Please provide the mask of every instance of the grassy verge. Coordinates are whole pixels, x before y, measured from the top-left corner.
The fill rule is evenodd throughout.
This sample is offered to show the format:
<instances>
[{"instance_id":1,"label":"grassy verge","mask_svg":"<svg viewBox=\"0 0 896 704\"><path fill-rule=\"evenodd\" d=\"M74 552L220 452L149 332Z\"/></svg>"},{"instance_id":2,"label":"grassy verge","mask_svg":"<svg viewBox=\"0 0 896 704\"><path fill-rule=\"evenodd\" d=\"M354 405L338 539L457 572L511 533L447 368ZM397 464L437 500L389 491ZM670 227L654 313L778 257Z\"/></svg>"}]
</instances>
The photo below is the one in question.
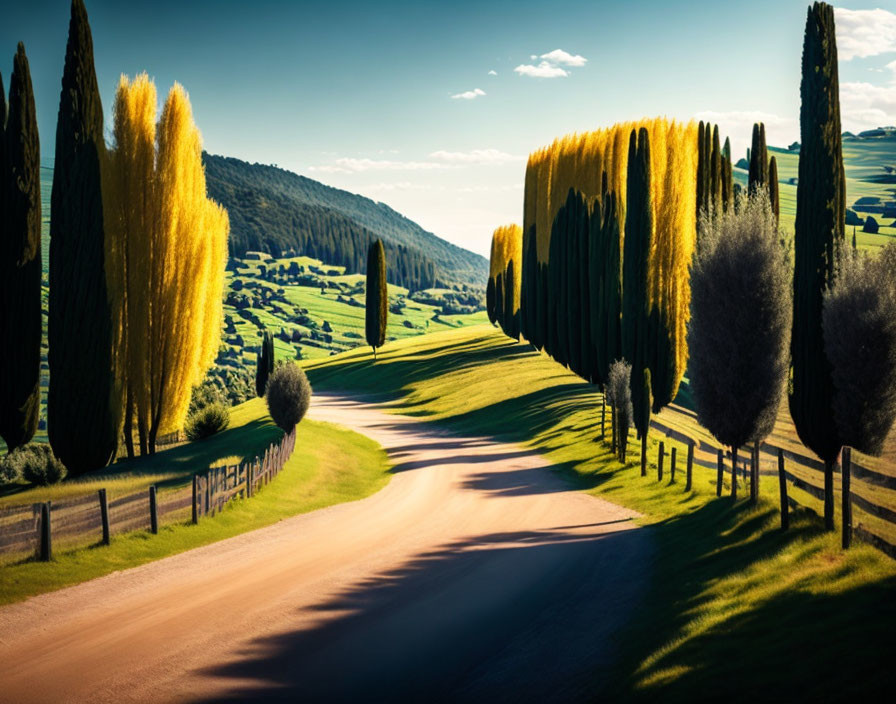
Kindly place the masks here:
<instances>
[{"instance_id":1,"label":"grassy verge","mask_svg":"<svg viewBox=\"0 0 896 704\"><path fill-rule=\"evenodd\" d=\"M0 567L0 604L9 603L149 562L271 524L285 518L338 503L360 499L377 491L388 482L390 465L385 453L376 443L361 435L329 424L305 420L299 426L295 452L277 478L249 500L236 500L216 516L202 519L198 525L176 524L161 527L159 534L154 536L143 530L113 537L109 547L96 546L60 554L49 564L31 560ZM270 420L259 417L243 426L247 442L259 427L269 427ZM156 457L163 465L165 453L159 453Z\"/></svg>"},{"instance_id":2,"label":"grassy verge","mask_svg":"<svg viewBox=\"0 0 896 704\"><path fill-rule=\"evenodd\" d=\"M656 437L651 441L649 477L641 478L634 442L626 466L614 460L599 436L600 396L594 389L526 344L515 344L490 328L476 327L387 344L374 364L369 353L359 350L305 365L315 388L367 392L392 400L396 411L435 421L462 432L493 435L538 449L575 487L640 511L655 540L651 592L620 643L621 660L610 685L615 700L703 701L724 696L726 700L840 698L848 693L860 697L894 686L894 672L881 662L881 649L892 644L896 615L896 562L861 544L844 554L839 548L839 535L823 533L820 520L807 512L795 513L789 533L778 530L777 483L765 479L757 506L715 497L713 471L695 467L693 492L685 494L682 459L675 484L669 482L668 459L664 481L656 481Z\"/></svg>"}]
</instances>

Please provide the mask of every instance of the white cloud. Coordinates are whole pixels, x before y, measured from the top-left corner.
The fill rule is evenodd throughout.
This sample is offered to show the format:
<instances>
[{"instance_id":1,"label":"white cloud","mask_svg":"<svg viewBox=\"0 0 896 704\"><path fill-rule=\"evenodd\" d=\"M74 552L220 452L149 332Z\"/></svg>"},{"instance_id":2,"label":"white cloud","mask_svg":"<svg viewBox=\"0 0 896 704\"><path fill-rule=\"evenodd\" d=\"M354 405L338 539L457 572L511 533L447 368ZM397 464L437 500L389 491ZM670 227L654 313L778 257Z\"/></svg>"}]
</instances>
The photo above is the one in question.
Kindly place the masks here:
<instances>
[{"instance_id":1,"label":"white cloud","mask_svg":"<svg viewBox=\"0 0 896 704\"><path fill-rule=\"evenodd\" d=\"M452 100L453 99L472 100L478 97L486 95L485 91L478 88L470 90L460 93L451 95Z\"/></svg>"},{"instance_id":2,"label":"white cloud","mask_svg":"<svg viewBox=\"0 0 896 704\"><path fill-rule=\"evenodd\" d=\"M572 55L561 49L556 49L548 53L540 55L540 58L554 64L558 64L573 67L583 67L588 60L580 55Z\"/></svg>"},{"instance_id":3,"label":"white cloud","mask_svg":"<svg viewBox=\"0 0 896 704\"><path fill-rule=\"evenodd\" d=\"M834 9L835 15L838 55L840 60L847 61L857 57L862 58L888 53L896 52L896 14L879 8L872 10L851 10L839 7Z\"/></svg>"},{"instance_id":4,"label":"white cloud","mask_svg":"<svg viewBox=\"0 0 896 704\"><path fill-rule=\"evenodd\" d=\"M535 60L539 57L538 56L533 54L531 55L530 56L530 60L534 61Z\"/></svg>"},{"instance_id":5,"label":"white cloud","mask_svg":"<svg viewBox=\"0 0 896 704\"><path fill-rule=\"evenodd\" d=\"M849 82L840 84L840 95L843 129L856 132L894 124L896 120L896 79L890 85L882 86L864 82Z\"/></svg>"},{"instance_id":6,"label":"white cloud","mask_svg":"<svg viewBox=\"0 0 896 704\"><path fill-rule=\"evenodd\" d=\"M494 70L489 70L488 73L488 75L492 76L496 76L498 75L496 71Z\"/></svg>"},{"instance_id":7,"label":"white cloud","mask_svg":"<svg viewBox=\"0 0 896 704\"><path fill-rule=\"evenodd\" d=\"M409 171L434 170L452 168L446 164L435 162L377 160L366 158L343 157L335 160L332 164L309 167L309 171L328 173L357 173L371 171Z\"/></svg>"},{"instance_id":8,"label":"white cloud","mask_svg":"<svg viewBox=\"0 0 896 704\"><path fill-rule=\"evenodd\" d=\"M538 65L522 64L514 68L514 71L520 75L537 78L550 78L565 77L570 74L564 69L558 66L553 65L546 61L542 61Z\"/></svg>"},{"instance_id":9,"label":"white cloud","mask_svg":"<svg viewBox=\"0 0 896 704\"><path fill-rule=\"evenodd\" d=\"M465 164L486 165L505 164L524 161L524 157L517 156L492 148L486 149L477 149L465 152L455 152L440 150L429 154L429 158L440 161L455 164Z\"/></svg>"}]
</instances>

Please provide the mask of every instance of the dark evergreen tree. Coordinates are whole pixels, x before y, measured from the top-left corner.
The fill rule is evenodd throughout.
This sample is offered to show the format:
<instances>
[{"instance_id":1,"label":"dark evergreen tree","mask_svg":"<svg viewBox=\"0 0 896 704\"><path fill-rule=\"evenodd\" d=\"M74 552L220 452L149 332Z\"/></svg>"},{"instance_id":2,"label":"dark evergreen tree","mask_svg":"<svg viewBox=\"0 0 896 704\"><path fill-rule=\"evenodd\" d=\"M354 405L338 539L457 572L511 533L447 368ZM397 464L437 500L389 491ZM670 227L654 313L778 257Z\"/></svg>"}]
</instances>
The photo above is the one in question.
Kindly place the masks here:
<instances>
[{"instance_id":1,"label":"dark evergreen tree","mask_svg":"<svg viewBox=\"0 0 896 704\"><path fill-rule=\"evenodd\" d=\"M505 292L504 275L500 272L495 278L495 315L497 324L504 330L504 312L506 300L505 297Z\"/></svg>"},{"instance_id":2,"label":"dark evergreen tree","mask_svg":"<svg viewBox=\"0 0 896 704\"><path fill-rule=\"evenodd\" d=\"M83 0L73 0L56 134L54 171L51 201L48 340L50 377L47 406L49 439L56 456L65 464L71 476L107 465L116 455L118 428L113 394L111 317L104 266L105 242L100 166L104 151L103 114L94 66L92 38Z\"/></svg>"},{"instance_id":3,"label":"dark evergreen tree","mask_svg":"<svg viewBox=\"0 0 896 704\"><path fill-rule=\"evenodd\" d=\"M748 191L751 195L761 188L766 188L769 180L769 167L764 123L754 123L752 138L752 144L750 152Z\"/></svg>"},{"instance_id":4,"label":"dark evergreen tree","mask_svg":"<svg viewBox=\"0 0 896 704\"><path fill-rule=\"evenodd\" d=\"M779 221L780 211L780 200L778 174L776 158L772 155L769 165L768 188L770 206L777 222Z\"/></svg>"},{"instance_id":5,"label":"dark evergreen tree","mask_svg":"<svg viewBox=\"0 0 896 704\"><path fill-rule=\"evenodd\" d=\"M486 291L486 308L489 321L494 325L497 320L495 310L496 310L495 299L495 278L490 276L488 279Z\"/></svg>"},{"instance_id":6,"label":"dark evergreen tree","mask_svg":"<svg viewBox=\"0 0 896 704\"><path fill-rule=\"evenodd\" d=\"M712 147L710 171L711 171L711 192L710 197L711 213L718 214L722 208L722 162L720 140L718 125L714 125L712 139Z\"/></svg>"},{"instance_id":7,"label":"dark evergreen tree","mask_svg":"<svg viewBox=\"0 0 896 704\"><path fill-rule=\"evenodd\" d=\"M40 351L42 332L41 301L41 215L39 138L29 65L23 44L19 42L10 83L9 114L7 123L5 101L0 103L0 183L2 210L0 228L0 337L3 347L3 357L0 366L0 433L10 451L29 442L37 430L40 402Z\"/></svg>"},{"instance_id":8,"label":"dark evergreen tree","mask_svg":"<svg viewBox=\"0 0 896 704\"><path fill-rule=\"evenodd\" d=\"M726 213L729 209L733 209L733 176L731 158L731 151L730 140L727 136L722 151L722 197L723 209Z\"/></svg>"},{"instance_id":9,"label":"dark evergreen tree","mask_svg":"<svg viewBox=\"0 0 896 704\"><path fill-rule=\"evenodd\" d=\"M800 120L801 132L794 247L795 260L791 390L789 400L791 414L801 441L825 462L825 521L827 528L833 529L833 469L842 445L832 409L834 391L831 368L824 352L822 316L824 292L832 282L835 262L844 241L845 193L839 99L838 62L833 8L829 4L816 2L808 11L803 49Z\"/></svg>"},{"instance_id":10,"label":"dark evergreen tree","mask_svg":"<svg viewBox=\"0 0 896 704\"><path fill-rule=\"evenodd\" d=\"M274 369L275 363L274 337L270 331L265 330L257 358L256 373L255 381L256 393L257 397L264 397L266 391L268 380Z\"/></svg>"},{"instance_id":11,"label":"dark evergreen tree","mask_svg":"<svg viewBox=\"0 0 896 704\"><path fill-rule=\"evenodd\" d=\"M514 311L515 305L515 278L514 263L511 259L508 263L506 274L506 282L505 286L503 311L504 315L503 329L506 335L511 338L517 340L519 339L518 320L518 311Z\"/></svg>"},{"instance_id":12,"label":"dark evergreen tree","mask_svg":"<svg viewBox=\"0 0 896 704\"><path fill-rule=\"evenodd\" d=\"M702 119L698 125L697 150L698 154L697 161L697 195L696 202L698 223L700 219L700 214L703 207L704 199L704 192L706 189L704 181L706 168L706 160L704 152L704 133L705 127Z\"/></svg>"},{"instance_id":13,"label":"dark evergreen tree","mask_svg":"<svg viewBox=\"0 0 896 704\"><path fill-rule=\"evenodd\" d=\"M582 376L581 344L582 328L580 283L578 258L580 253L579 236L581 225L581 214L584 209L584 200L580 194L570 189L567 199L567 231L565 239L564 275L565 293L565 311L567 343L567 363L573 372Z\"/></svg>"},{"instance_id":14,"label":"dark evergreen tree","mask_svg":"<svg viewBox=\"0 0 896 704\"><path fill-rule=\"evenodd\" d=\"M623 264L622 319L622 356L632 364L632 378L640 380L647 365L647 353L650 345L647 280L649 251L653 225L653 211L651 197L650 147L647 130L642 127L637 133L633 130L630 138L627 180L627 194ZM640 383L632 392L635 424L640 438L648 429L644 422L646 416L645 407L649 402Z\"/></svg>"},{"instance_id":15,"label":"dark evergreen tree","mask_svg":"<svg viewBox=\"0 0 896 704\"><path fill-rule=\"evenodd\" d=\"M712 204L712 135L713 133L711 124L706 122L703 137L703 158L704 162L703 177L703 186L702 190L703 198L701 203L701 207L704 211L709 212Z\"/></svg>"},{"instance_id":16,"label":"dark evergreen tree","mask_svg":"<svg viewBox=\"0 0 896 704\"><path fill-rule=\"evenodd\" d=\"M386 336L388 309L388 291L387 287L385 253L382 241L378 239L371 244L368 252L367 265L366 292L366 340L373 349L376 360L376 350L384 344Z\"/></svg>"}]
</instances>

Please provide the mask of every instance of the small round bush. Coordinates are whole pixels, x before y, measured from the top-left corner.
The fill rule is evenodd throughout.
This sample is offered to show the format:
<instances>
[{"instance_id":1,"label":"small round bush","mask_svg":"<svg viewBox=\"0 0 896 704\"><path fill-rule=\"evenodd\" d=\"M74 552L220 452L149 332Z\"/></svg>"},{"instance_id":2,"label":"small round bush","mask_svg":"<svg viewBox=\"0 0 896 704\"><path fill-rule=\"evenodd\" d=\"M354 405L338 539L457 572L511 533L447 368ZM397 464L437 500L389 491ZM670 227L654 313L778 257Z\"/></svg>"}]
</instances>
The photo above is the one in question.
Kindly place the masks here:
<instances>
[{"instance_id":1,"label":"small round bush","mask_svg":"<svg viewBox=\"0 0 896 704\"><path fill-rule=\"evenodd\" d=\"M266 393L269 412L275 423L286 432L291 432L302 419L307 412L310 402L312 390L304 371L294 363L287 363L279 366L272 372L269 378Z\"/></svg>"},{"instance_id":2,"label":"small round bush","mask_svg":"<svg viewBox=\"0 0 896 704\"><path fill-rule=\"evenodd\" d=\"M63 464L54 454L49 444L43 443L34 443L18 448L7 457L3 464L8 468L6 471L17 477L21 477L32 484L44 486L57 483L66 476L66 470Z\"/></svg>"},{"instance_id":3,"label":"small round bush","mask_svg":"<svg viewBox=\"0 0 896 704\"><path fill-rule=\"evenodd\" d=\"M185 428L185 432L188 439L194 441L205 439L227 429L230 419L226 405L221 402L215 402L198 409L189 416Z\"/></svg>"},{"instance_id":4,"label":"small round bush","mask_svg":"<svg viewBox=\"0 0 896 704\"><path fill-rule=\"evenodd\" d=\"M0 483L11 483L17 481L22 477L12 458L12 454L9 454L4 456L0 456Z\"/></svg>"}]
</instances>

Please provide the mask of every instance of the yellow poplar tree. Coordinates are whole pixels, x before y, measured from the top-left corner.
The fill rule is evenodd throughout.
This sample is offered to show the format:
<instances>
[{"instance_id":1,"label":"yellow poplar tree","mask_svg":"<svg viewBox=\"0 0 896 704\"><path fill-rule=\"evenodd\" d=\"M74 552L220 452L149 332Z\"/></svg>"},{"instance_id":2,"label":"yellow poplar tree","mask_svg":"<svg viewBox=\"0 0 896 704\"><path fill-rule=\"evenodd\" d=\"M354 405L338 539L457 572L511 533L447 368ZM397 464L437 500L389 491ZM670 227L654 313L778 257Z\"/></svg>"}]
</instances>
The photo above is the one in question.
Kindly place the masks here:
<instances>
[{"instance_id":1,"label":"yellow poplar tree","mask_svg":"<svg viewBox=\"0 0 896 704\"><path fill-rule=\"evenodd\" d=\"M109 285L116 331L116 373L128 438L131 418L136 418L142 451L154 452L157 435L179 429L186 418L192 387L199 383L217 355L223 313L222 302L229 224L226 210L207 197L201 154L201 140L185 90L177 83L170 91L156 127L156 89L145 74L131 81L122 77L115 101L115 144L104 183L114 239L107 256Z\"/></svg>"}]
</instances>

